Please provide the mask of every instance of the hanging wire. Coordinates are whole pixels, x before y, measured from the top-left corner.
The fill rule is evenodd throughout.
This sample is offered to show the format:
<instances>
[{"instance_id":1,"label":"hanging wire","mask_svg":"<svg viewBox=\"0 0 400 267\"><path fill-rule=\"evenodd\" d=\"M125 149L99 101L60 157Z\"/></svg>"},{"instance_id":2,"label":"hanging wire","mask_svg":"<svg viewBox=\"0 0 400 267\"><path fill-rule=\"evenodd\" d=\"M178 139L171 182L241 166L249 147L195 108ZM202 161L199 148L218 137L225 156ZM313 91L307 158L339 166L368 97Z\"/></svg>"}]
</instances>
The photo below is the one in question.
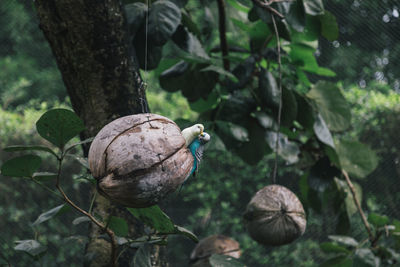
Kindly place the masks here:
<instances>
[{"instance_id":1,"label":"hanging wire","mask_svg":"<svg viewBox=\"0 0 400 267\"><path fill-rule=\"evenodd\" d=\"M274 165L273 173L272 178L272 183L274 184L276 183L276 179L278 167L278 151L279 147L280 129L281 122L282 102L282 77L281 56L280 43L279 34L275 19L275 15L271 14L273 15L271 15L275 33L277 42L278 63L279 81L278 79L279 93L280 98L279 100L279 104L277 122L278 124L276 132L275 154Z\"/></svg>"},{"instance_id":2,"label":"hanging wire","mask_svg":"<svg viewBox=\"0 0 400 267\"><path fill-rule=\"evenodd\" d=\"M149 0L146 0L147 10L145 17L145 53L144 72L144 81L141 81L140 89L139 90L142 96L143 95L144 95L147 88L148 83L147 85L148 75L147 68L148 48L148 27L149 7ZM142 111L142 113L149 113L148 105L147 104L146 100L142 97L139 98Z\"/></svg>"}]
</instances>

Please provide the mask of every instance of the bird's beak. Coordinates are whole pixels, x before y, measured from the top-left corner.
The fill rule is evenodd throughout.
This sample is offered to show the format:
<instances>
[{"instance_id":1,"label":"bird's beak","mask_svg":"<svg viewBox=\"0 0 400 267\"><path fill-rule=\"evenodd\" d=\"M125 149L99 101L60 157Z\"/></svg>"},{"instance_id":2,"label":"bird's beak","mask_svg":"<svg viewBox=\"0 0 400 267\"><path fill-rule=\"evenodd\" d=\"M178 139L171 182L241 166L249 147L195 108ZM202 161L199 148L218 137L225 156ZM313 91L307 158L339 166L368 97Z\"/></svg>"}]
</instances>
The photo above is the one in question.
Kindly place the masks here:
<instances>
[{"instance_id":1,"label":"bird's beak","mask_svg":"<svg viewBox=\"0 0 400 267\"><path fill-rule=\"evenodd\" d=\"M202 137L203 135L203 129L201 129L200 134Z\"/></svg>"}]
</instances>

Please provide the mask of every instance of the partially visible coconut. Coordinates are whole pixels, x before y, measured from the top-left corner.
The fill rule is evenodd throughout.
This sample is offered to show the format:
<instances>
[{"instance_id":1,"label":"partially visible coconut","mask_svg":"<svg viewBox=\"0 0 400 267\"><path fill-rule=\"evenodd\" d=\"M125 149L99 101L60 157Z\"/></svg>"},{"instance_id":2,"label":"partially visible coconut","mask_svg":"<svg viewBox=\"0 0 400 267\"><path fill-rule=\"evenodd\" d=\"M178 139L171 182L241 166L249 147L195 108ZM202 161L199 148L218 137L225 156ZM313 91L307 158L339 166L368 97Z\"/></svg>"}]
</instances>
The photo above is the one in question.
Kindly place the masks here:
<instances>
[{"instance_id":1,"label":"partially visible coconut","mask_svg":"<svg viewBox=\"0 0 400 267\"><path fill-rule=\"evenodd\" d=\"M203 266L207 267L212 265L209 264L209 257L213 254L221 254L229 256L235 258L239 258L241 254L240 247L238 242L228 237L221 235L213 235L208 237L201 240L196 246L192 252L190 257L191 267L199 267Z\"/></svg>"},{"instance_id":2,"label":"partially visible coconut","mask_svg":"<svg viewBox=\"0 0 400 267\"><path fill-rule=\"evenodd\" d=\"M180 129L171 119L155 114L137 114L117 119L108 124L97 134L90 147L88 159L92 175L97 179L99 192L113 201L128 207L147 207L155 204L163 198L176 190L190 173L193 165L193 158L186 145Z\"/></svg>"},{"instance_id":3,"label":"partially visible coconut","mask_svg":"<svg viewBox=\"0 0 400 267\"><path fill-rule=\"evenodd\" d=\"M256 241L264 245L278 246L290 243L299 237L304 233L306 226L306 218L303 206L295 194L285 187L278 185L269 185L258 191L253 197L247 207L244 216L246 226L251 237Z\"/></svg>"}]
</instances>

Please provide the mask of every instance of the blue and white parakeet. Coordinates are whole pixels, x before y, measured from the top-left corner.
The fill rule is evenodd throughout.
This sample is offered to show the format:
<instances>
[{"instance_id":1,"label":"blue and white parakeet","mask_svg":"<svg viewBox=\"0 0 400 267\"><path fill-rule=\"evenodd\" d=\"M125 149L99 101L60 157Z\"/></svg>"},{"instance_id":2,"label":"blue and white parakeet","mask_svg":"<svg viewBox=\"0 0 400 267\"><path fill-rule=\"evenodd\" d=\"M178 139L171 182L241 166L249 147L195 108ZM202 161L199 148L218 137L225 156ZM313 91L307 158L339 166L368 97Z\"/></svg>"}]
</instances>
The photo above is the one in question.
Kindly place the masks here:
<instances>
[{"instance_id":1,"label":"blue and white parakeet","mask_svg":"<svg viewBox=\"0 0 400 267\"><path fill-rule=\"evenodd\" d=\"M192 126L184 129L183 131L182 129L182 134L186 141L186 147L190 147L189 146L199 135L203 133L204 129L204 126L201 124L196 124Z\"/></svg>"},{"instance_id":2,"label":"blue and white parakeet","mask_svg":"<svg viewBox=\"0 0 400 267\"><path fill-rule=\"evenodd\" d=\"M189 146L189 148L194 158L193 167L189 175L185 180L191 175L195 176L197 174L201 160L203 155L205 144L210 141L210 136L207 132L202 132L198 137L193 140Z\"/></svg>"}]
</instances>

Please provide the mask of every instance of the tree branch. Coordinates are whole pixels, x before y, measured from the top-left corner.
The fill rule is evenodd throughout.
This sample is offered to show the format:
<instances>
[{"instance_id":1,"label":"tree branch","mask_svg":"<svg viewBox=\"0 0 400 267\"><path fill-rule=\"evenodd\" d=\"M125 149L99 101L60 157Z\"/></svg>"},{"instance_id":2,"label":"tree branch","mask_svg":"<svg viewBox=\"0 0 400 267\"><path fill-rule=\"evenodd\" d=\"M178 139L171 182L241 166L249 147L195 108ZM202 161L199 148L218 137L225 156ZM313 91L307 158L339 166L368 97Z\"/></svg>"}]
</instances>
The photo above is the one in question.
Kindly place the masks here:
<instances>
[{"instance_id":1,"label":"tree branch","mask_svg":"<svg viewBox=\"0 0 400 267\"><path fill-rule=\"evenodd\" d=\"M265 9L281 18L282 19L285 17L279 12L275 9L270 6L272 3L277 2L284 2L286 1L277 0L273 0L265 2L260 0L252 0L254 4L255 4L260 7Z\"/></svg>"},{"instance_id":2,"label":"tree branch","mask_svg":"<svg viewBox=\"0 0 400 267\"><path fill-rule=\"evenodd\" d=\"M349 187L353 197L353 200L355 204L360 215L364 225L368 233L369 239L372 244L376 243L375 242L375 239L369 224L359 202L357 197L356 192L352 183L349 177L347 172L344 170L342 170L342 172L345 178L346 182Z\"/></svg>"},{"instance_id":3,"label":"tree branch","mask_svg":"<svg viewBox=\"0 0 400 267\"><path fill-rule=\"evenodd\" d=\"M219 17L219 27L220 45L222 53L224 69L227 71L231 70L230 69L230 63L227 57L228 55L228 50L229 52L226 36L226 22L225 5L224 0L217 0L218 5Z\"/></svg>"},{"instance_id":4,"label":"tree branch","mask_svg":"<svg viewBox=\"0 0 400 267\"><path fill-rule=\"evenodd\" d=\"M86 216L94 223L100 228L107 233L111 240L111 266L116 267L117 265L117 243L115 235L115 233L105 225L100 222L89 213L82 209L78 206L71 200L69 198L65 193L61 187L60 184L60 178L63 158L62 157L57 161L59 161L57 177L56 178L56 187L61 194L65 201L71 206L79 212Z\"/></svg>"}]
</instances>

